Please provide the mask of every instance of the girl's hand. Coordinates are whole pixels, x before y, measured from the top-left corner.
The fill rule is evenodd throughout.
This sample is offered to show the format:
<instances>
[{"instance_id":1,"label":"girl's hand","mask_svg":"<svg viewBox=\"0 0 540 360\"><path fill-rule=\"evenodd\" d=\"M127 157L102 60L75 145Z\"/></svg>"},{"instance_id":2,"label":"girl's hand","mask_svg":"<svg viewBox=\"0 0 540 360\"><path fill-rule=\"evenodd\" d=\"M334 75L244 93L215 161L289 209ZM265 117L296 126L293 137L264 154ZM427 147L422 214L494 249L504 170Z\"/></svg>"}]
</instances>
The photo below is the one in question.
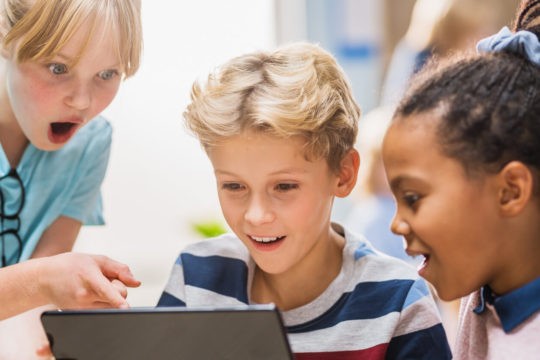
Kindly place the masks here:
<instances>
[{"instance_id":1,"label":"girl's hand","mask_svg":"<svg viewBox=\"0 0 540 360\"><path fill-rule=\"evenodd\" d=\"M139 281L134 278L128 266L113 260L105 256L74 253L66 253L58 255L34 260L42 262L42 267L38 277L38 283L49 302L62 309L95 308L104 308L108 307L119 308L128 308L129 306L126 300L127 294L127 287L136 287L140 285Z\"/></svg>"}]
</instances>

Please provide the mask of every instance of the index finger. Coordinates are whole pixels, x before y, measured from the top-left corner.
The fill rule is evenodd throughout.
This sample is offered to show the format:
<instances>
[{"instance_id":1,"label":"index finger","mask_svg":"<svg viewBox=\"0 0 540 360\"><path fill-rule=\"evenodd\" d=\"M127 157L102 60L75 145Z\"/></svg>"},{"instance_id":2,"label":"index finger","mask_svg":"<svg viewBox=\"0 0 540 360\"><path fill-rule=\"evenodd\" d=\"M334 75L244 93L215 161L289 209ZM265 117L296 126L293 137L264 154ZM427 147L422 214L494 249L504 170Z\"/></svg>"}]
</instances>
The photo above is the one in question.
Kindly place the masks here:
<instances>
[{"instance_id":1,"label":"index finger","mask_svg":"<svg viewBox=\"0 0 540 360\"><path fill-rule=\"evenodd\" d=\"M118 279L123 282L126 286L133 287L139 286L142 283L134 277L130 270L128 266L124 264L111 259L105 256L97 255L93 257L98 264L102 272L107 278L112 279Z\"/></svg>"},{"instance_id":2,"label":"index finger","mask_svg":"<svg viewBox=\"0 0 540 360\"><path fill-rule=\"evenodd\" d=\"M110 304L111 307L122 308L128 307L127 302L120 292L107 278L101 276L95 279L95 281L89 286L92 286L92 290L97 294L98 298L96 303L103 303Z\"/></svg>"}]
</instances>

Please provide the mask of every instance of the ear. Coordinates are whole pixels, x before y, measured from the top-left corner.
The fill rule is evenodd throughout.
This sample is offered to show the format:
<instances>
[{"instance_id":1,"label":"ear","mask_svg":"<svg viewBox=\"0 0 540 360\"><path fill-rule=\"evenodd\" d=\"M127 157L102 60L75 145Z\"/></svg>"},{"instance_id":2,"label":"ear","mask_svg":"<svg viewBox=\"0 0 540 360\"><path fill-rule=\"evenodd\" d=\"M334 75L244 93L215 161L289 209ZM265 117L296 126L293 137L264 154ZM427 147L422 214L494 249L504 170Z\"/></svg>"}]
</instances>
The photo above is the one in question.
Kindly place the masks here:
<instances>
[{"instance_id":1,"label":"ear","mask_svg":"<svg viewBox=\"0 0 540 360\"><path fill-rule=\"evenodd\" d=\"M521 162L517 161L512 161L505 166L498 174L499 185L498 196L498 204L502 215L510 217L518 215L525 207L531 198L534 184L534 180L531 172L529 168Z\"/></svg>"},{"instance_id":2,"label":"ear","mask_svg":"<svg viewBox=\"0 0 540 360\"><path fill-rule=\"evenodd\" d=\"M341 162L340 168L338 176L339 181L336 190L335 195L339 197L346 197L352 191L355 186L357 179L358 172L360 164L360 157L358 151L355 149L351 149L344 157Z\"/></svg>"}]
</instances>

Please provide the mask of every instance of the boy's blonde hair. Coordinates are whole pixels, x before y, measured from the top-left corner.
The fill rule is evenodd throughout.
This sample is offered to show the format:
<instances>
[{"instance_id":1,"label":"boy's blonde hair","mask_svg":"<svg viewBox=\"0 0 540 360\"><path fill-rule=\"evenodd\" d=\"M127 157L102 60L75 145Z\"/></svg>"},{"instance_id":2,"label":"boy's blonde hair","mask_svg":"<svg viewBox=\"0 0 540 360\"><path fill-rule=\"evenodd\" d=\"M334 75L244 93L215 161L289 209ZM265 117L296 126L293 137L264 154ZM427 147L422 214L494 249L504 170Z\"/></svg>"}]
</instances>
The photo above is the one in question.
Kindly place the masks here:
<instances>
[{"instance_id":1,"label":"boy's blonde hair","mask_svg":"<svg viewBox=\"0 0 540 360\"><path fill-rule=\"evenodd\" d=\"M52 59L72 37L78 29L84 22L88 21L91 29L103 24L106 28L106 33L112 32L118 35L116 39L123 72L126 77L133 75L139 67L142 48L142 29L140 15L140 0L0 0L0 38L4 49L12 49L15 53L15 59L19 62L45 60ZM89 30L85 43L81 44L80 55L84 52L85 47L94 32ZM73 66L76 64L67 64Z\"/></svg>"},{"instance_id":2,"label":"boy's blonde hair","mask_svg":"<svg viewBox=\"0 0 540 360\"><path fill-rule=\"evenodd\" d=\"M354 145L357 133L357 126L360 110L353 98L350 86L342 70L331 55L318 46L306 43L295 43L278 49L272 52L257 52L234 58L209 75L205 84L195 82L192 89L191 102L184 113L186 125L199 139L202 145L206 149L229 137L241 134L246 131L255 131L283 138L299 136L306 140L305 158L325 158L330 168L335 172L339 169L342 158Z\"/></svg>"}]
</instances>

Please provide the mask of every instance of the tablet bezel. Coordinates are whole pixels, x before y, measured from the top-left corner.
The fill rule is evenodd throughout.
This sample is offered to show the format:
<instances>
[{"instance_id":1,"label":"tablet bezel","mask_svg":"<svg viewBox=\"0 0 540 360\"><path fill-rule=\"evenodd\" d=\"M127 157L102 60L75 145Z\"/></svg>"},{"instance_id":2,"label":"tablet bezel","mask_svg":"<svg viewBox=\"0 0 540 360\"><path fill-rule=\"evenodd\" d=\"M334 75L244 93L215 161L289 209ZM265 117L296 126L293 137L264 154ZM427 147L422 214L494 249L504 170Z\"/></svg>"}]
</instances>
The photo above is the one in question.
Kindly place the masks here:
<instances>
[{"instance_id":1,"label":"tablet bezel","mask_svg":"<svg viewBox=\"0 0 540 360\"><path fill-rule=\"evenodd\" d=\"M204 358L227 359L293 359L292 354L280 311L272 304L220 307L175 307L116 309L45 311L41 316L43 327L51 343L51 347L56 359L76 359L80 360L93 359L167 359L172 357L183 359Z\"/></svg>"}]
</instances>

